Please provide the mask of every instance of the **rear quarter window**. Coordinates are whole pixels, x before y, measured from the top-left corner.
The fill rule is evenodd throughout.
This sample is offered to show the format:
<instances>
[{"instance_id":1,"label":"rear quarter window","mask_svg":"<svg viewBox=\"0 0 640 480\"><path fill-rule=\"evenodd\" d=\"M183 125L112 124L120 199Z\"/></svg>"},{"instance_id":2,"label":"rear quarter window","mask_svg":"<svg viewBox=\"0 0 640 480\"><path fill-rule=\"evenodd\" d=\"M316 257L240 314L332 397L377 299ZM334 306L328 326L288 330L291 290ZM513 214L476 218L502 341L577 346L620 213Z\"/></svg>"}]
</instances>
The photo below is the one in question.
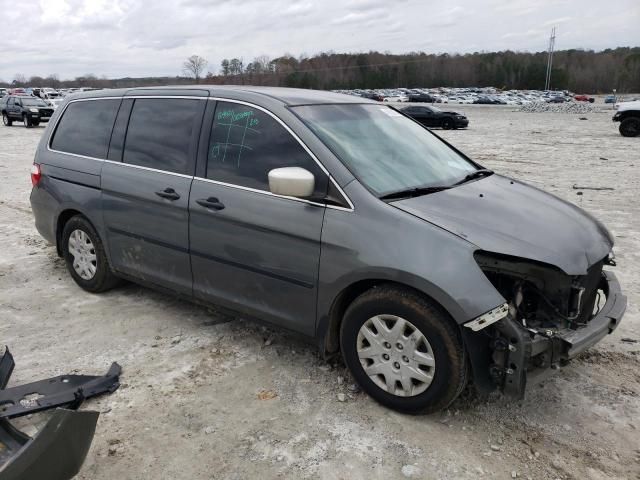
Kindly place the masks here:
<instances>
[{"instance_id":1,"label":"rear quarter window","mask_svg":"<svg viewBox=\"0 0 640 480\"><path fill-rule=\"evenodd\" d=\"M113 126L121 99L104 100L80 101L70 103L64 112L62 117L57 126L50 145L53 150L101 159L105 159Z\"/></svg>"}]
</instances>

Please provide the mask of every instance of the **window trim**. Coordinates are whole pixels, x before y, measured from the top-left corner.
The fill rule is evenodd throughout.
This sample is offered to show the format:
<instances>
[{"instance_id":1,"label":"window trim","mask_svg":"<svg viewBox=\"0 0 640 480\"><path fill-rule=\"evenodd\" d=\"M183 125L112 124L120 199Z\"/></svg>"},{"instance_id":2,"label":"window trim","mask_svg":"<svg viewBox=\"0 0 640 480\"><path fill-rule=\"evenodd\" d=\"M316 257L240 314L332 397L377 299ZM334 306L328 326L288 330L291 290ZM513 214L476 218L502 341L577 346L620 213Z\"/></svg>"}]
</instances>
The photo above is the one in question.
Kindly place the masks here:
<instances>
[{"instance_id":1,"label":"window trim","mask_svg":"<svg viewBox=\"0 0 640 480\"><path fill-rule=\"evenodd\" d=\"M143 169L182 177L186 177L231 188L239 189L299 202L347 212L354 212L355 208L352 201L335 179L316 156L292 129L274 113L263 107L246 101L220 97L202 97L179 95L124 95L74 99L67 102L52 126L46 146L49 152L72 156L100 162L106 162L134 168ZM123 100L128 98L135 99L196 99L204 101L222 101L245 105L260 110L275 119L305 150L328 177L338 191L347 202L349 207L329 205L300 198L275 194L271 192L205 178L195 175L187 175L130 164L52 149L51 144L59 123L69 105L76 102L108 100Z\"/></svg>"}]
</instances>

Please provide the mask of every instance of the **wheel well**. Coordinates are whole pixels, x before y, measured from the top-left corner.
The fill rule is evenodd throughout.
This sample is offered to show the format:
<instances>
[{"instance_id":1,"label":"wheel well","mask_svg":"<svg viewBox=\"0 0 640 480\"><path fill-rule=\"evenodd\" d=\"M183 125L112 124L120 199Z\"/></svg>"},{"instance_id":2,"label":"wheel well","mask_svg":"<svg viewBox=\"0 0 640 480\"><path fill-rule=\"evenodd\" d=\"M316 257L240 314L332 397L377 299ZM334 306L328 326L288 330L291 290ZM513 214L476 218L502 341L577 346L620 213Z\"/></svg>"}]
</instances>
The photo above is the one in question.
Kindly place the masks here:
<instances>
[{"instance_id":1,"label":"wheel well","mask_svg":"<svg viewBox=\"0 0 640 480\"><path fill-rule=\"evenodd\" d=\"M640 111L633 110L629 110L621 113L621 120L625 120L629 118L635 117L636 118L640 118Z\"/></svg>"},{"instance_id":2,"label":"wheel well","mask_svg":"<svg viewBox=\"0 0 640 480\"><path fill-rule=\"evenodd\" d=\"M82 213L76 210L69 209L60 213L58 217L56 229L56 246L58 255L61 257L63 256L62 249L62 233L67 222L73 217L77 215L82 215Z\"/></svg>"},{"instance_id":3,"label":"wheel well","mask_svg":"<svg viewBox=\"0 0 640 480\"><path fill-rule=\"evenodd\" d=\"M359 296L370 289L383 285L388 285L400 287L415 292L420 295L427 298L441 308L448 316L448 312L443 308L441 304L431 297L409 285L403 283L380 279L368 279L356 282L350 285L341 291L333 302L329 315L328 327L325 334L324 343L324 353L327 357L340 351L340 327L344 314L351 303Z\"/></svg>"}]
</instances>

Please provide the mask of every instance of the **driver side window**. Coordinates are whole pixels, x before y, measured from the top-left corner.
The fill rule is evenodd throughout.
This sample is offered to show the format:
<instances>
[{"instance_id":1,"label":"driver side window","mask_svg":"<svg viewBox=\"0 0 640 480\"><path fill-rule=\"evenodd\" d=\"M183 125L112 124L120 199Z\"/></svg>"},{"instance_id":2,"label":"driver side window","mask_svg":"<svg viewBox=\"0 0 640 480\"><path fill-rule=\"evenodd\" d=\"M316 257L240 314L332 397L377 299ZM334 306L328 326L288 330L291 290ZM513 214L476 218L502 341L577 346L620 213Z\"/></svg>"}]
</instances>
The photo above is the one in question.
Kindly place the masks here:
<instances>
[{"instance_id":1,"label":"driver side window","mask_svg":"<svg viewBox=\"0 0 640 480\"><path fill-rule=\"evenodd\" d=\"M218 102L216 109L208 148L206 177L212 180L260 190L269 191L268 174L272 169L286 167L301 167L311 172L315 178L314 196L325 196L328 186L328 177L297 140L275 119L261 110L246 105L227 102Z\"/></svg>"}]
</instances>

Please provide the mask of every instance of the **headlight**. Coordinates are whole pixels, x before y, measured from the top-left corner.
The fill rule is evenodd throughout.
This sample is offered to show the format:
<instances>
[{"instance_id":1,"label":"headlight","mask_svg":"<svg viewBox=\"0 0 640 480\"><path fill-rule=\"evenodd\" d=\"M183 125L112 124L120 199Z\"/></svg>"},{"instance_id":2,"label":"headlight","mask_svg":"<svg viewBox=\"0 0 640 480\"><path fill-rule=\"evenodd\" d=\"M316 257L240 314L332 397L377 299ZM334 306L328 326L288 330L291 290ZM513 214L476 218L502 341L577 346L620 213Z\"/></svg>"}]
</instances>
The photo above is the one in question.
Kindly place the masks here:
<instances>
[{"instance_id":1,"label":"headlight","mask_svg":"<svg viewBox=\"0 0 640 480\"><path fill-rule=\"evenodd\" d=\"M36 108L29 108L29 111L34 113L38 113L40 111Z\"/></svg>"}]
</instances>

